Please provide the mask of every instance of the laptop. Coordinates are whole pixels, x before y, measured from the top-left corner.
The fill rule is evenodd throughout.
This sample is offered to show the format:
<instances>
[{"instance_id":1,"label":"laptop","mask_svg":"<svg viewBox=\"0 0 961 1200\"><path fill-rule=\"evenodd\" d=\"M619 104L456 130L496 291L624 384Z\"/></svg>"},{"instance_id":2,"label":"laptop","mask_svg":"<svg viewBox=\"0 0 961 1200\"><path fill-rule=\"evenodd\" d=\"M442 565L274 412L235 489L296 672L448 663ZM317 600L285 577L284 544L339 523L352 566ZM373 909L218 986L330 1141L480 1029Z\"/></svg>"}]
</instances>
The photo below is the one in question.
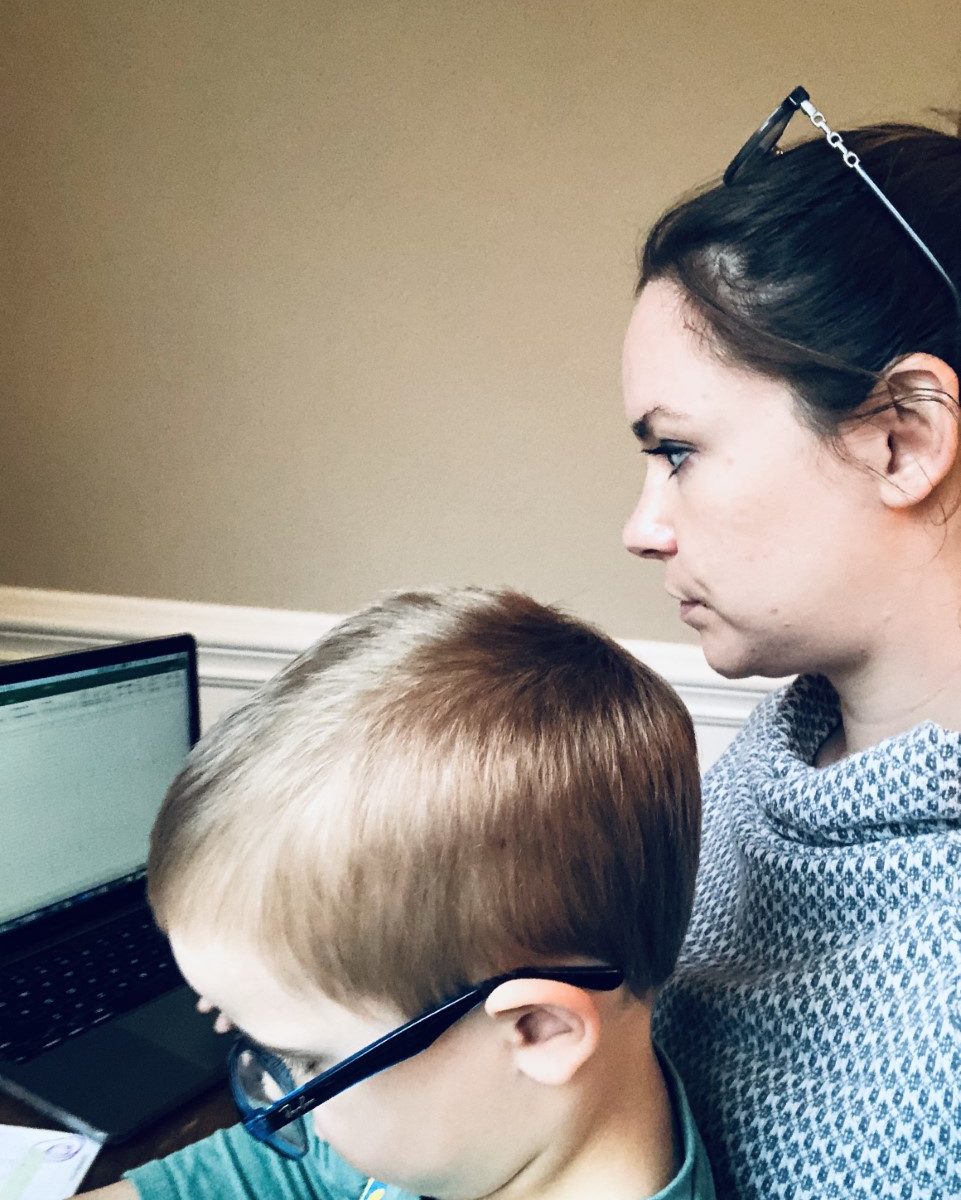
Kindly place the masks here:
<instances>
[{"instance_id":1,"label":"laptop","mask_svg":"<svg viewBox=\"0 0 961 1200\"><path fill-rule=\"evenodd\" d=\"M227 1046L195 1004L146 905L145 866L150 828L166 790L199 734L199 711L196 643L190 635L180 635L0 665L0 1088L69 1128L104 1141L122 1141L224 1078Z\"/></svg>"}]
</instances>

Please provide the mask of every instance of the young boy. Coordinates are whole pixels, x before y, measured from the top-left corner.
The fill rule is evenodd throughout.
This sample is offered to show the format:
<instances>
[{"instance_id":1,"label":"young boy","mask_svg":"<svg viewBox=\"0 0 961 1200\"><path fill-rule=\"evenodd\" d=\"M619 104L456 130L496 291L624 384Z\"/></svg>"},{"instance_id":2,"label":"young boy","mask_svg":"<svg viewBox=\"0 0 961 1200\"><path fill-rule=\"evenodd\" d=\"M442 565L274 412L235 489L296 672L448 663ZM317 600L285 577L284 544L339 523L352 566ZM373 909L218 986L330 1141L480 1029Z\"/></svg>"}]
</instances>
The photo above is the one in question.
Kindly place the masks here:
<instances>
[{"instance_id":1,"label":"young boy","mask_svg":"<svg viewBox=\"0 0 961 1200\"><path fill-rule=\"evenodd\" d=\"M231 1058L232 1083L245 1124L136 1171L100 1196L163 1200L266 1196L320 1200L480 1199L708 1200L714 1196L709 1169L679 1081L650 1043L652 999L674 964L690 913L699 844L699 784L691 719L672 689L615 643L585 625L516 593L466 589L396 594L346 620L203 738L168 794L154 830L148 872L152 903L188 981L240 1036Z\"/></svg>"}]
</instances>

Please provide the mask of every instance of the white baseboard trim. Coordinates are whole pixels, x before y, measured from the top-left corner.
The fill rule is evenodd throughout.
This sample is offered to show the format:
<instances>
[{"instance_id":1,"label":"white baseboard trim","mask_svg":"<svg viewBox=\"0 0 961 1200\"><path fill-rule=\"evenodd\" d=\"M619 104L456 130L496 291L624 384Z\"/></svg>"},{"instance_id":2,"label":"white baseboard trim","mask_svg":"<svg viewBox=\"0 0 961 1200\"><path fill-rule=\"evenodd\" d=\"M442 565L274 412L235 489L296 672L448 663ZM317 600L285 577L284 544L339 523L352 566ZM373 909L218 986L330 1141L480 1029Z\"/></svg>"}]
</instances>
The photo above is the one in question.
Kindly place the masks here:
<instances>
[{"instance_id":1,"label":"white baseboard trim","mask_svg":"<svg viewBox=\"0 0 961 1200\"><path fill-rule=\"evenodd\" d=\"M198 641L201 682L205 691L230 693L211 698L219 711L230 697L258 686L294 656L330 629L340 618L332 614L235 606L186 601L69 592L0 585L0 660L54 653L87 646L190 631ZM758 678L731 681L717 674L707 664L699 648L689 644L623 640L625 647L661 674L679 691L703 734L703 727L713 728L727 740L761 698L784 681Z\"/></svg>"}]
</instances>

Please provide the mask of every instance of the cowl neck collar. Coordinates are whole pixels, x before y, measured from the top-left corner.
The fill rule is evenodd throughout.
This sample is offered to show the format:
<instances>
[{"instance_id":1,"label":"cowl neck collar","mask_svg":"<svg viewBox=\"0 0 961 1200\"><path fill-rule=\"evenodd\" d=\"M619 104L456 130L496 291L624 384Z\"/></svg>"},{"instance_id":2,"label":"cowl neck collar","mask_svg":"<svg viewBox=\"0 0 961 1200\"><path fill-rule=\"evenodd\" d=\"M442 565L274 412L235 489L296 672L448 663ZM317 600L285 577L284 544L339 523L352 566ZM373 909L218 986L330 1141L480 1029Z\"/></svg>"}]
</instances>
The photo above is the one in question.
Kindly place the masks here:
<instances>
[{"instance_id":1,"label":"cowl neck collar","mask_svg":"<svg viewBox=\"0 0 961 1200\"><path fill-rule=\"evenodd\" d=\"M873 842L923 833L961 830L961 794L958 782L961 769L961 734L928 721L821 769L813 765L818 749L840 720L838 695L828 681L821 676L802 676L758 711L755 729L756 753L741 759L749 787L766 819L777 825L783 837L827 845Z\"/></svg>"}]
</instances>

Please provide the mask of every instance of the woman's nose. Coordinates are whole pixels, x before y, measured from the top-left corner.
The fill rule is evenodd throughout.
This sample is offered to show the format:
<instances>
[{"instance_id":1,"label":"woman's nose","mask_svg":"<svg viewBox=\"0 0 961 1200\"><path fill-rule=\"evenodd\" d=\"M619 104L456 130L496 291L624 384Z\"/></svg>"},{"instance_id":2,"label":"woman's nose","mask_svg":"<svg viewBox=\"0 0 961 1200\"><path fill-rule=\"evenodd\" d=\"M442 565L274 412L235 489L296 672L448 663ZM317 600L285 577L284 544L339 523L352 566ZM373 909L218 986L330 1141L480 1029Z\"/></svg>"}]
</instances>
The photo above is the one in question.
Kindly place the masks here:
<instances>
[{"instance_id":1,"label":"woman's nose","mask_svg":"<svg viewBox=\"0 0 961 1200\"><path fill-rule=\"evenodd\" d=\"M661 503L660 490L649 476L636 506L624 527L622 536L623 544L629 552L643 558L659 560L673 556L677 551L676 535L673 526L669 521Z\"/></svg>"}]
</instances>

